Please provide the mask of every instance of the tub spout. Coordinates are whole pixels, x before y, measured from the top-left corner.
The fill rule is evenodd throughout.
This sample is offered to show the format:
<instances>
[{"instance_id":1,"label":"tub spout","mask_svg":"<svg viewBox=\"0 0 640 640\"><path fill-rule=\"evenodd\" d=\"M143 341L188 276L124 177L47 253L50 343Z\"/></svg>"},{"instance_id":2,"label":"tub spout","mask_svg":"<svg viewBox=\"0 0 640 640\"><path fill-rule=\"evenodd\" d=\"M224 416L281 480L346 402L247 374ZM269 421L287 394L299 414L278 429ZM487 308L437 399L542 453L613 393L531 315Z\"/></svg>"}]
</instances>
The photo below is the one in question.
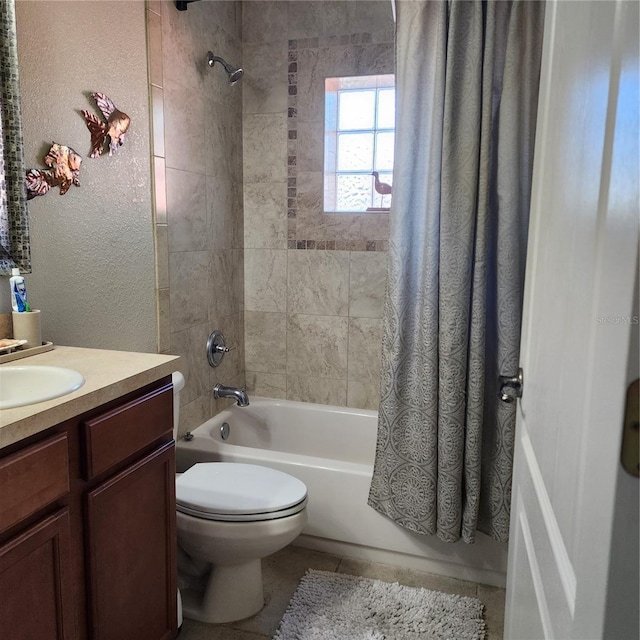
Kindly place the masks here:
<instances>
[{"instance_id":1,"label":"tub spout","mask_svg":"<svg viewBox=\"0 0 640 640\"><path fill-rule=\"evenodd\" d=\"M249 399L247 393L242 389L232 387L228 387L220 384L216 384L213 390L213 394L215 399L224 398L235 398L238 407L243 407L249 406Z\"/></svg>"}]
</instances>

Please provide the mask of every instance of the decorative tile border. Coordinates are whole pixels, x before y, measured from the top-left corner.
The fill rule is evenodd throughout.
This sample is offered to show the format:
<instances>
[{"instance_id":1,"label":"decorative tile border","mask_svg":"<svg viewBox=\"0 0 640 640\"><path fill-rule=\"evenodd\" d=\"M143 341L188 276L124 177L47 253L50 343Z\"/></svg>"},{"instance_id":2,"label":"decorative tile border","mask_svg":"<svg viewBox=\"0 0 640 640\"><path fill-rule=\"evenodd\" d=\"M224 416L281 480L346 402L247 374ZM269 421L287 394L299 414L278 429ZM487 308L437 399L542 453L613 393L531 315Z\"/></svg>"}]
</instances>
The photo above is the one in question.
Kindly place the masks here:
<instances>
[{"instance_id":1,"label":"decorative tile border","mask_svg":"<svg viewBox=\"0 0 640 640\"><path fill-rule=\"evenodd\" d=\"M287 219L288 225L287 230L288 248L297 248L297 117L297 84L298 62L298 40L288 40L288 114L287 167Z\"/></svg>"},{"instance_id":2,"label":"decorative tile border","mask_svg":"<svg viewBox=\"0 0 640 640\"><path fill-rule=\"evenodd\" d=\"M393 29L374 33L358 33L318 38L296 39L288 40L288 91L287 118L288 128L287 151L287 249L314 250L384 251L388 251L388 241L377 240L373 241L363 240L346 241L338 240L328 240L324 241L300 239L297 235L297 215L298 211L297 192L297 147L298 131L297 127L298 109L297 91L299 66L298 51L324 47L386 43L393 43L395 36Z\"/></svg>"},{"instance_id":3,"label":"decorative tile border","mask_svg":"<svg viewBox=\"0 0 640 640\"><path fill-rule=\"evenodd\" d=\"M14 2L9 2L0 7L0 24L6 37L2 37L2 55L0 59L0 80L2 87L2 124L0 128L0 155L3 159L0 175L0 201L2 205L2 222L0 226L0 275L10 275L13 268L19 267L22 273L27 274L32 272L28 210L24 185L25 172L23 130L19 91L17 35Z\"/></svg>"},{"instance_id":4,"label":"decorative tile border","mask_svg":"<svg viewBox=\"0 0 640 640\"><path fill-rule=\"evenodd\" d=\"M287 249L316 250L362 251L388 251L388 241L376 240L377 241L357 240L345 241L337 240L326 241L314 240L295 240L289 239Z\"/></svg>"}]
</instances>

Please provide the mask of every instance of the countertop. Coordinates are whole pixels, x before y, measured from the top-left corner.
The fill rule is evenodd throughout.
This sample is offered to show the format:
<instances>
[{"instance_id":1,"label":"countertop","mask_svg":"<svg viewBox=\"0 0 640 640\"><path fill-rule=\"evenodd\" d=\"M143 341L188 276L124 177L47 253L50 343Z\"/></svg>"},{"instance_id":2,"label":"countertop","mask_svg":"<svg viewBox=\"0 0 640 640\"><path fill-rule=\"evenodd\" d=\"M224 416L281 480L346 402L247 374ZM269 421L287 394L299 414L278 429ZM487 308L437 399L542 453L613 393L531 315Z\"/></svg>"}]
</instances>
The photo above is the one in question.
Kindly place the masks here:
<instances>
[{"instance_id":1,"label":"countertop","mask_svg":"<svg viewBox=\"0 0 640 640\"><path fill-rule=\"evenodd\" d=\"M81 348L75 347L57 346L51 351L1 365L0 367L43 365L66 367L79 371L85 379L84 385L73 393L51 400L20 407L0 410L0 449L124 395L170 374L178 368L178 356Z\"/></svg>"}]
</instances>

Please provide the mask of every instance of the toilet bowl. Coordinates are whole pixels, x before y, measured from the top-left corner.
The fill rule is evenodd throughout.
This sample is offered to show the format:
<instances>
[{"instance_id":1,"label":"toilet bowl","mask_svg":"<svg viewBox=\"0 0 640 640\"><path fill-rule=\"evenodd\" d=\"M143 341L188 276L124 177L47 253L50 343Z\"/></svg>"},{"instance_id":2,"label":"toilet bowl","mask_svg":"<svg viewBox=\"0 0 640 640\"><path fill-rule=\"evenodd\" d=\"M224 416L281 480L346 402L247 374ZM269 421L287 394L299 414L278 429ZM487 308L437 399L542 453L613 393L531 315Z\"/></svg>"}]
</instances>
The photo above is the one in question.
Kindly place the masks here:
<instances>
[{"instance_id":1,"label":"toilet bowl","mask_svg":"<svg viewBox=\"0 0 640 640\"><path fill-rule=\"evenodd\" d=\"M306 507L307 493L305 485L296 478L271 468L239 463L210 462L197 464L176 478L177 527L179 553L179 576L190 583L191 588L182 588L182 608L184 616L201 622L220 623L242 619L258 613L264 604L261 559L279 550L294 540L301 532L307 521ZM177 429L178 393L185 383L182 375L174 372L174 429Z\"/></svg>"}]
</instances>

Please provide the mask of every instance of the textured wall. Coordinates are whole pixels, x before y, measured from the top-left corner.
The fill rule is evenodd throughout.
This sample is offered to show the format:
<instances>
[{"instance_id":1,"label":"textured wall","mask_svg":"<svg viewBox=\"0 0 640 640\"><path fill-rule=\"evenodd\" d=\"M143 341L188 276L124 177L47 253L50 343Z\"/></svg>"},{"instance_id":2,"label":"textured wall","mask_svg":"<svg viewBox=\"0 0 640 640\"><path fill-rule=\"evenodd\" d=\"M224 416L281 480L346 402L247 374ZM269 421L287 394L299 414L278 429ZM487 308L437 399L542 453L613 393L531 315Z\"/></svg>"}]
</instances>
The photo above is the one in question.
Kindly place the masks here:
<instances>
[{"instance_id":1,"label":"textured wall","mask_svg":"<svg viewBox=\"0 0 640 640\"><path fill-rule=\"evenodd\" d=\"M62 198L56 190L29 202L32 239L33 273L27 277L32 306L42 309L44 339L60 344L153 352L157 347L155 288L151 201L144 2L54 2L17 0L17 17L21 90L24 121L26 167L44 167L42 160L52 140L72 147L84 157L80 188L74 187ZM90 136L79 110L85 108L95 111L90 91L102 91L133 118L126 143L114 157L89 158Z\"/></svg>"},{"instance_id":2,"label":"textured wall","mask_svg":"<svg viewBox=\"0 0 640 640\"><path fill-rule=\"evenodd\" d=\"M288 399L376 409L378 404L382 305L386 281L386 243L388 235L388 214L325 214L322 209L324 77L393 73L394 29L390 2L293 1L289 2L245 2L243 17L243 60L246 72L243 101L244 123L245 361L249 393Z\"/></svg>"},{"instance_id":3,"label":"textured wall","mask_svg":"<svg viewBox=\"0 0 640 640\"><path fill-rule=\"evenodd\" d=\"M155 189L155 213L161 350L182 356L181 369L187 381L181 396L180 434L200 424L229 402L212 400L212 388L218 382L234 386L244 386L242 178L242 83L230 86L225 73L219 65L209 69L207 62L208 49L239 67L241 63L241 7L239 2L216 2L191 3L186 12L177 11L173 2L149 2L148 9L149 62L153 119L153 142ZM208 366L205 347L208 334L215 329L222 330L229 344L238 348L226 355L222 365L214 370Z\"/></svg>"}]
</instances>

